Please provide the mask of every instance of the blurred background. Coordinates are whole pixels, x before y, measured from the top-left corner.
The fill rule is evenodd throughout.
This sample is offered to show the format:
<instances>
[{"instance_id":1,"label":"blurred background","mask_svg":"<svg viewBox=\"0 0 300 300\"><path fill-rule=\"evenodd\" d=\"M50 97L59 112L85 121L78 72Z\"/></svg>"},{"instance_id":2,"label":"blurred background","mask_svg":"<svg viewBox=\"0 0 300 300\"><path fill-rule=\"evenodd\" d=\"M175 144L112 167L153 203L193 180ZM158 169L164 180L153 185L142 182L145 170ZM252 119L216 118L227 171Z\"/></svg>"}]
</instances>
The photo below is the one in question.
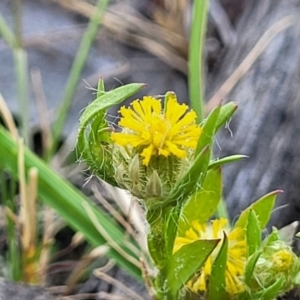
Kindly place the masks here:
<instances>
[{"instance_id":1,"label":"blurred background","mask_svg":"<svg viewBox=\"0 0 300 300\"><path fill-rule=\"evenodd\" d=\"M300 140L299 136L300 122L299 82L300 70L300 0L211 0L208 15L208 25L204 51L205 67L204 76L207 113L220 102L235 101L239 107L238 112L216 140L215 151L217 158L237 153L248 155L249 159L224 168L225 197L230 215L233 221L241 210L260 196L275 189L281 189L285 191L280 197L270 225L283 226L300 219ZM79 118L83 109L95 98L95 91L99 77L104 79L107 90L132 82L143 82L148 85L140 94L162 95L173 90L178 96L180 102L189 102L188 81L188 50L193 0L117 0L109 2L79 78L75 91L65 109L66 116L63 121L52 165L59 173L89 193L89 184L84 185L86 178L82 171L86 167L76 164L75 146ZM37 154L42 156L48 143L50 125L54 124L64 99L71 69L89 20L95 11L96 0L0 0L0 16L15 35L19 48L23 50L28 60L28 77L24 79L28 85L28 99L23 104L19 100L14 52L0 35L0 91L14 117L17 124L26 119L29 132L29 143ZM109 112L114 120L119 108L115 108Z\"/></svg>"}]
</instances>

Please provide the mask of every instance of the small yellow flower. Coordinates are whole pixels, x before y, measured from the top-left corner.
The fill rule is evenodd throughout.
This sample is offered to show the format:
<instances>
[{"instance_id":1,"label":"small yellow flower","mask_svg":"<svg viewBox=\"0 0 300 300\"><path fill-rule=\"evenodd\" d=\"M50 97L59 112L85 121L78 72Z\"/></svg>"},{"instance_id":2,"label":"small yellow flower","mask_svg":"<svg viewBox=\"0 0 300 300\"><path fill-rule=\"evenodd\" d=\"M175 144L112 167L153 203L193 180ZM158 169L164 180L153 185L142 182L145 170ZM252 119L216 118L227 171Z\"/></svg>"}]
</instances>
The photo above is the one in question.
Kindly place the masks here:
<instances>
[{"instance_id":1,"label":"small yellow flower","mask_svg":"<svg viewBox=\"0 0 300 300\"><path fill-rule=\"evenodd\" d=\"M124 128L121 133L112 133L111 136L112 141L121 146L130 146L134 148L139 148L141 157L143 157L143 165L148 166L152 156L160 155L165 156L173 155L179 158L186 158L188 149L195 149L202 129L195 123L196 115L194 111L190 111L186 113L188 106L184 104L178 104L175 93L168 93L164 110L162 109L161 100L148 96L143 97L143 100L136 100L131 103L131 107L126 108L123 106L120 110L121 118L119 125Z\"/></svg>"},{"instance_id":2,"label":"small yellow flower","mask_svg":"<svg viewBox=\"0 0 300 300\"><path fill-rule=\"evenodd\" d=\"M288 249L283 249L285 250L280 250L276 252L272 255L273 265L274 270L278 272L286 272L290 270L294 264L295 256L292 252L287 250Z\"/></svg>"},{"instance_id":3,"label":"small yellow flower","mask_svg":"<svg viewBox=\"0 0 300 300\"><path fill-rule=\"evenodd\" d=\"M225 275L225 289L229 295L235 295L245 290L245 287L242 281L246 260L247 247L243 229L238 227L229 232L226 227L228 220L222 218L214 220L209 224L201 224L197 221L192 221L192 228L186 231L185 236L176 238L174 246L174 252L178 251L182 246L200 239L223 239L223 232L226 231L228 238L228 251ZM187 287L194 292L207 292L209 277L211 273L212 266L220 248L222 241L219 244L211 254L198 274L197 274L187 283Z\"/></svg>"}]
</instances>

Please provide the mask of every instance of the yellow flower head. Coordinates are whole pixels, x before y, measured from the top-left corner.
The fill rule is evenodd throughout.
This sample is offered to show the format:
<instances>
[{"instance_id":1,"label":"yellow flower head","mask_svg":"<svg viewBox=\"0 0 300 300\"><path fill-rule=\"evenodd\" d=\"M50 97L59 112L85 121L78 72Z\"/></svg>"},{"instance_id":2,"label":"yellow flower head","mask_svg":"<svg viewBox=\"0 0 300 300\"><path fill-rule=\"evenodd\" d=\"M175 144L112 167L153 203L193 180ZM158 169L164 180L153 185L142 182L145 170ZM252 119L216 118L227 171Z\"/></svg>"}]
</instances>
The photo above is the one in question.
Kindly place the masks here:
<instances>
[{"instance_id":1,"label":"yellow flower head","mask_svg":"<svg viewBox=\"0 0 300 300\"><path fill-rule=\"evenodd\" d=\"M192 221L192 228L186 231L185 236L176 238L174 246L174 253L184 245L200 239L223 239L223 232L226 231L228 238L228 250L225 276L226 290L229 295L235 295L245 290L245 288L242 279L246 262L247 247L244 232L242 228L238 227L235 228L229 232L226 227L228 220L223 218L214 220L209 224L201 224L197 221ZM222 240L211 254L198 274L197 274L187 283L187 287L194 292L206 292L208 287L208 283L213 263L219 251Z\"/></svg>"},{"instance_id":2,"label":"yellow flower head","mask_svg":"<svg viewBox=\"0 0 300 300\"><path fill-rule=\"evenodd\" d=\"M272 255L273 265L274 270L278 272L285 272L289 271L292 267L294 263L295 259L295 255L290 251L287 250L289 249L284 249L276 252Z\"/></svg>"},{"instance_id":3,"label":"yellow flower head","mask_svg":"<svg viewBox=\"0 0 300 300\"><path fill-rule=\"evenodd\" d=\"M111 136L112 141L121 146L129 146L140 149L140 154L143 159L143 165L148 166L152 156L160 155L165 156L173 155L179 158L186 158L188 149L195 149L202 129L195 123L196 115L194 111L190 111L186 113L188 106L184 104L178 104L175 93L167 93L164 111L162 108L161 100L148 96L143 97L143 100L136 100L131 103L131 107L127 108L123 106L120 110L121 118L119 125L125 129L120 133L112 133Z\"/></svg>"}]
</instances>

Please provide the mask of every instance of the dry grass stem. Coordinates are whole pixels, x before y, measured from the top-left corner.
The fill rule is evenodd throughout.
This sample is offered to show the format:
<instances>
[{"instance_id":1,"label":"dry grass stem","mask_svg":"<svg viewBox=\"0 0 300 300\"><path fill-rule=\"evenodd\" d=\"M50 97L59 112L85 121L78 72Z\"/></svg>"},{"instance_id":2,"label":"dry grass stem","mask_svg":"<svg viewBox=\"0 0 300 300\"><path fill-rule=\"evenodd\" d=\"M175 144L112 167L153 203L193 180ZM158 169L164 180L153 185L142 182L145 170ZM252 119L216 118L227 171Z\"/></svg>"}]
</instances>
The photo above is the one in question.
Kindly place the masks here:
<instances>
[{"instance_id":1,"label":"dry grass stem","mask_svg":"<svg viewBox=\"0 0 300 300\"><path fill-rule=\"evenodd\" d=\"M59 300L88 300L92 299L103 300L128 300L128 298L126 297L121 296L117 295L114 295L110 293L104 292L101 292L97 293L91 293L79 294L70 296L66 296L57 298Z\"/></svg>"},{"instance_id":2,"label":"dry grass stem","mask_svg":"<svg viewBox=\"0 0 300 300\"><path fill-rule=\"evenodd\" d=\"M5 213L8 218L13 221L13 223L17 225L18 226L20 226L21 225L19 219L10 208L6 206L4 210L5 210Z\"/></svg>"},{"instance_id":3,"label":"dry grass stem","mask_svg":"<svg viewBox=\"0 0 300 300\"><path fill-rule=\"evenodd\" d=\"M12 115L8 107L7 106L5 101L0 92L0 113L3 119L4 123L7 127L11 134L14 139L17 140L19 136L18 133L17 127L16 126Z\"/></svg>"},{"instance_id":4,"label":"dry grass stem","mask_svg":"<svg viewBox=\"0 0 300 300\"><path fill-rule=\"evenodd\" d=\"M135 10L124 3L111 6L104 15L102 25L112 32L114 37L125 43L138 47L141 47L155 55L178 70L185 73L187 72L186 60L187 52L187 41L184 36L176 31L169 30L153 22L148 20L142 16ZM67 9L90 18L95 8L93 4L80 0L52 0L58 3L63 7ZM172 14L168 19L172 20ZM165 25L164 26L169 27L169 25Z\"/></svg>"},{"instance_id":5,"label":"dry grass stem","mask_svg":"<svg viewBox=\"0 0 300 300\"><path fill-rule=\"evenodd\" d=\"M118 243L111 238L107 232L102 226L97 219L94 213L90 207L84 203L83 204L84 208L90 217L95 226L99 232L104 238L108 243L109 246L116 251L121 255L127 260L137 267L140 268L140 262L136 259L130 255L124 250L122 249Z\"/></svg>"},{"instance_id":6,"label":"dry grass stem","mask_svg":"<svg viewBox=\"0 0 300 300\"><path fill-rule=\"evenodd\" d=\"M220 101L226 97L238 82L249 70L257 59L262 53L273 39L281 32L285 30L294 24L295 24L295 20L294 16L290 15L283 18L271 26L263 35L258 41L250 52L230 76L226 80L208 102L205 107L205 113L208 114L213 108L217 106Z\"/></svg>"},{"instance_id":7,"label":"dry grass stem","mask_svg":"<svg viewBox=\"0 0 300 300\"><path fill-rule=\"evenodd\" d=\"M119 281L115 279L103 272L102 271L101 269L97 269L93 272L96 277L97 277L115 286L120 290L130 297L129 299L140 300L145 300L141 297L136 293Z\"/></svg>"},{"instance_id":8,"label":"dry grass stem","mask_svg":"<svg viewBox=\"0 0 300 300\"><path fill-rule=\"evenodd\" d=\"M62 221L59 221L55 220L55 214L54 210L48 207L44 207L43 210L43 230L42 247L39 262L39 275L41 279L41 282L43 285L46 284L47 276L46 270L47 270L50 260L50 248L51 246L54 242L54 236L57 232L64 224Z\"/></svg>"},{"instance_id":9,"label":"dry grass stem","mask_svg":"<svg viewBox=\"0 0 300 300\"><path fill-rule=\"evenodd\" d=\"M136 234L128 221L126 221L120 213L106 200L98 190L96 186L94 184L91 188L92 191L97 200L98 200L100 204L102 204L104 208L106 208L113 217L116 220L125 228L126 232L132 236L134 238L136 238Z\"/></svg>"},{"instance_id":10,"label":"dry grass stem","mask_svg":"<svg viewBox=\"0 0 300 300\"><path fill-rule=\"evenodd\" d=\"M66 282L67 287L65 293L67 295L71 293L74 289L76 284L82 277L85 274L88 267L94 260L100 257L103 257L108 252L109 248L108 246L104 245L103 245L94 249L80 260L74 269L71 273Z\"/></svg>"},{"instance_id":11,"label":"dry grass stem","mask_svg":"<svg viewBox=\"0 0 300 300\"><path fill-rule=\"evenodd\" d=\"M154 299L155 294L155 290L153 285L153 281L151 279L150 273L153 277L154 275L153 269L154 268L150 269L146 262L142 257L140 260L141 264L141 268L142 274L144 280L145 286L146 287L148 292L150 296Z\"/></svg>"},{"instance_id":12,"label":"dry grass stem","mask_svg":"<svg viewBox=\"0 0 300 300\"><path fill-rule=\"evenodd\" d=\"M42 136L42 147L43 145L42 153L44 154L50 146L52 144L51 129L48 110L47 103L43 87L42 79L40 71L36 68L31 69L31 78L33 91L38 113L39 120Z\"/></svg>"},{"instance_id":13,"label":"dry grass stem","mask_svg":"<svg viewBox=\"0 0 300 300\"><path fill-rule=\"evenodd\" d=\"M20 197L20 213L21 235L20 237L22 250L22 281L29 283L39 283L39 278L37 270L38 268L36 256L36 220L37 222L36 214L37 210L36 205L37 190L38 178L38 172L36 168L31 168L28 175L29 181L27 186L26 181L25 175L24 154L24 143L22 139L18 139L18 171L19 175Z\"/></svg>"},{"instance_id":14,"label":"dry grass stem","mask_svg":"<svg viewBox=\"0 0 300 300\"><path fill-rule=\"evenodd\" d=\"M217 29L219 33L221 39L225 46L233 45L236 41L236 34L226 12L223 8L222 5L219 0L211 0L210 3L210 8L209 10L211 18Z\"/></svg>"},{"instance_id":15,"label":"dry grass stem","mask_svg":"<svg viewBox=\"0 0 300 300\"><path fill-rule=\"evenodd\" d=\"M184 36L185 30L184 18L184 14L189 4L189 0L163 0L161 6L157 5L153 16L156 23L172 32L180 33L181 36Z\"/></svg>"},{"instance_id":16,"label":"dry grass stem","mask_svg":"<svg viewBox=\"0 0 300 300\"><path fill-rule=\"evenodd\" d=\"M148 253L147 243L146 238L147 227L144 214L140 206L125 190L114 188L106 184L105 185L106 189L111 196L127 218L133 224L135 229L137 230L139 234L136 234L135 238L140 246L144 253Z\"/></svg>"}]
</instances>

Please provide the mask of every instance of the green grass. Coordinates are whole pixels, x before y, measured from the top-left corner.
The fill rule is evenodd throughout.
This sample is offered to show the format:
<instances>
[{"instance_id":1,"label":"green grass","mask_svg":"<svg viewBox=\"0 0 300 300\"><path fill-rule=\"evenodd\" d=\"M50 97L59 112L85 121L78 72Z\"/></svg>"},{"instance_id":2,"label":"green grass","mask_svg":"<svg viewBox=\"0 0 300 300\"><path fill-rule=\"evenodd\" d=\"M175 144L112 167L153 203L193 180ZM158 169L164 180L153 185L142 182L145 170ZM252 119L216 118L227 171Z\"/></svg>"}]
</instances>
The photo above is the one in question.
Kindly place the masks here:
<instances>
[{"instance_id":1,"label":"green grass","mask_svg":"<svg viewBox=\"0 0 300 300\"><path fill-rule=\"evenodd\" d=\"M202 121L204 114L203 108L205 103L204 94L204 82L205 84L204 75L204 60L203 58L206 33L207 21L207 16L209 1L207 0L201 0L197 1L194 1L193 17L191 30L189 47L188 68L188 81L189 95L191 106L197 114L198 119L197 120L199 124Z\"/></svg>"}]
</instances>

